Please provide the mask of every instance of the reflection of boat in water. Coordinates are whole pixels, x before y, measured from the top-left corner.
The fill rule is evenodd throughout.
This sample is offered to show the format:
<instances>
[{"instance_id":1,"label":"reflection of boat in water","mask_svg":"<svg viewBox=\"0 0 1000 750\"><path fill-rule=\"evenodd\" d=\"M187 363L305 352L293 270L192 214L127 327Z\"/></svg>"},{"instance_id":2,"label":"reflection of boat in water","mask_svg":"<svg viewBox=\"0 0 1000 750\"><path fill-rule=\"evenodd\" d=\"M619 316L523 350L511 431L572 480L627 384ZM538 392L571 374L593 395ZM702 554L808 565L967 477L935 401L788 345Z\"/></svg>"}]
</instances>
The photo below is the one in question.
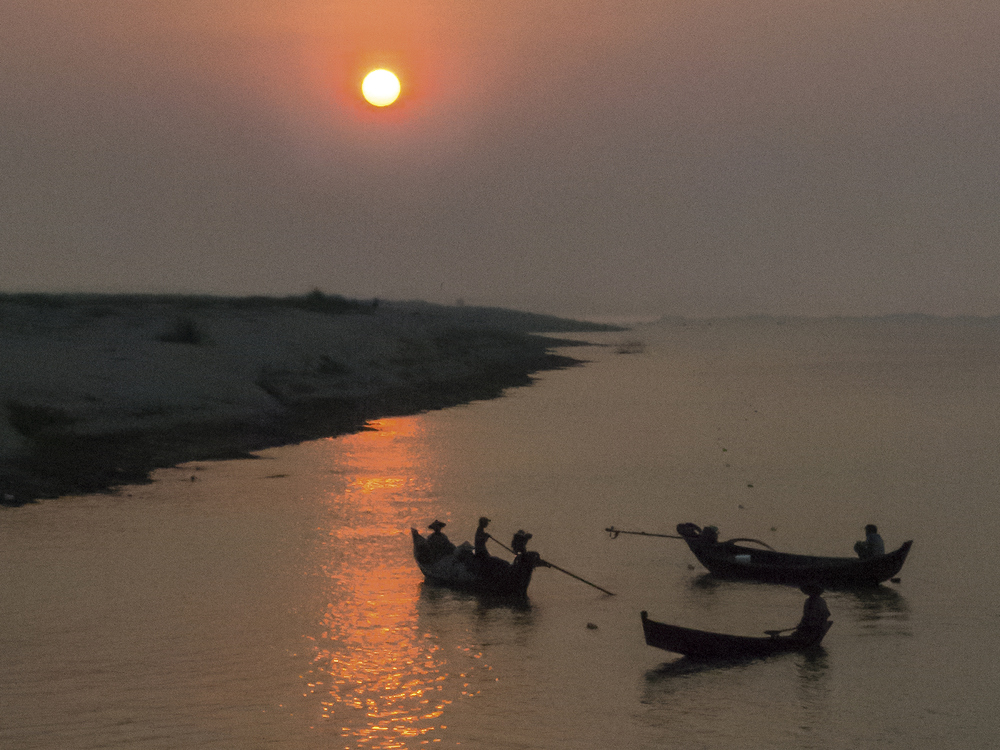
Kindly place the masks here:
<instances>
[{"instance_id":1,"label":"reflection of boat in water","mask_svg":"<svg viewBox=\"0 0 1000 750\"><path fill-rule=\"evenodd\" d=\"M828 623L825 629L818 634L804 635L795 633L785 636L775 634L765 637L740 636L697 630L662 623L648 619L647 613L643 611L641 615L645 640L648 645L684 655L693 659L743 659L768 656L786 652L806 650L819 645L832 623Z\"/></svg>"},{"instance_id":2,"label":"reflection of boat in water","mask_svg":"<svg viewBox=\"0 0 1000 750\"><path fill-rule=\"evenodd\" d=\"M841 589L856 587L876 586L900 573L913 541L908 541L895 551L869 558L825 557L791 554L736 545L735 540L719 543L714 534L710 534L693 524L679 524L677 530L702 565L719 578L797 585L812 582L827 588Z\"/></svg>"},{"instance_id":3,"label":"reflection of boat in water","mask_svg":"<svg viewBox=\"0 0 1000 750\"><path fill-rule=\"evenodd\" d=\"M530 617L534 611L534 606L529 596L493 596L473 591L457 589L425 581L421 584L417 602L418 616L432 618L446 616L454 611L454 602L466 602L476 612L480 614L495 610L500 610Z\"/></svg>"},{"instance_id":4,"label":"reflection of boat in water","mask_svg":"<svg viewBox=\"0 0 1000 750\"><path fill-rule=\"evenodd\" d=\"M413 540L414 557L427 582L460 590L496 596L511 597L525 597L535 567L544 565L538 553L531 551L519 553L512 564L493 556L476 556L470 543L466 542L444 555L437 553L423 536L416 529L410 528Z\"/></svg>"}]
</instances>

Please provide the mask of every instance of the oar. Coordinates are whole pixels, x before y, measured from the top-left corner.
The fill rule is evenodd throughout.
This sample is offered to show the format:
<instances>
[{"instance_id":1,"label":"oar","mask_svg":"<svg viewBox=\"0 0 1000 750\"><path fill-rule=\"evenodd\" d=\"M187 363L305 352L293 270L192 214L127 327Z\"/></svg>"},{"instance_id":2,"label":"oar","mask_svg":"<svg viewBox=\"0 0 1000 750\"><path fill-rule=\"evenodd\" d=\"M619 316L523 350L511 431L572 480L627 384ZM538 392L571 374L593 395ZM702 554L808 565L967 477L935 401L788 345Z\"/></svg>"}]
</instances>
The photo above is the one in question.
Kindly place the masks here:
<instances>
[{"instance_id":1,"label":"oar","mask_svg":"<svg viewBox=\"0 0 1000 750\"><path fill-rule=\"evenodd\" d=\"M545 565L560 571L605 593L613 596L615 594L583 578L543 559L539 561ZM513 553L513 550L505 545L494 537L488 535L489 538L508 551Z\"/></svg>"},{"instance_id":2,"label":"oar","mask_svg":"<svg viewBox=\"0 0 1000 750\"><path fill-rule=\"evenodd\" d=\"M616 538L620 534L640 535L645 536L679 539L685 539L685 537L674 535L651 533L640 531L630 531L617 529L614 526L606 528L606 532L610 534L612 539Z\"/></svg>"},{"instance_id":3,"label":"oar","mask_svg":"<svg viewBox=\"0 0 1000 750\"><path fill-rule=\"evenodd\" d=\"M603 588L552 563L542 559L541 562L549 567L553 568L587 584L609 595L616 595L613 593Z\"/></svg>"},{"instance_id":4,"label":"oar","mask_svg":"<svg viewBox=\"0 0 1000 750\"><path fill-rule=\"evenodd\" d=\"M509 552L516 555L512 549L501 542L490 534L486 533L486 537L491 540L495 542Z\"/></svg>"}]
</instances>

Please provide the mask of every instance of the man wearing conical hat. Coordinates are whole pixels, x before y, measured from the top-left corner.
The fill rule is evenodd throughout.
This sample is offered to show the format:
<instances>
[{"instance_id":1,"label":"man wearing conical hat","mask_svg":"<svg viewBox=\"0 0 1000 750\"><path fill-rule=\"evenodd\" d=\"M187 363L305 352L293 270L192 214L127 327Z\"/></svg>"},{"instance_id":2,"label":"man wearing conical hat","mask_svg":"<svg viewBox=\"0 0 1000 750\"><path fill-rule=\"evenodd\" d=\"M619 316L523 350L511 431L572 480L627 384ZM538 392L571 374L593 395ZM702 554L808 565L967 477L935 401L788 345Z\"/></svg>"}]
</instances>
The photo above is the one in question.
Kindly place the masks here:
<instances>
[{"instance_id":1,"label":"man wearing conical hat","mask_svg":"<svg viewBox=\"0 0 1000 750\"><path fill-rule=\"evenodd\" d=\"M439 520L436 520L427 527L433 531L427 538L430 551L432 551L433 559L437 560L453 553L456 547L441 530L447 525Z\"/></svg>"}]
</instances>

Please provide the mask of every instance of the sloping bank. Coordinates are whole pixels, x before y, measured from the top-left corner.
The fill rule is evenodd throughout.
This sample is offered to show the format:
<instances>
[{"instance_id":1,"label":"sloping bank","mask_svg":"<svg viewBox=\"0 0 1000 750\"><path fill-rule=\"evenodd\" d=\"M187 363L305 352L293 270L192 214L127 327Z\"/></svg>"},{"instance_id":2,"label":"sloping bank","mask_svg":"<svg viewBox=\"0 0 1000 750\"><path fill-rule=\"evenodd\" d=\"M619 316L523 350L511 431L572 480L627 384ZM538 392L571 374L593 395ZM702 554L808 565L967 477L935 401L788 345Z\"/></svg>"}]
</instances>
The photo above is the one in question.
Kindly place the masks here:
<instances>
[{"instance_id":1,"label":"sloping bank","mask_svg":"<svg viewBox=\"0 0 1000 750\"><path fill-rule=\"evenodd\" d=\"M20 295L0 295L0 501L11 506L39 498L102 491L120 485L147 481L152 470L188 461L242 457L260 449L356 431L374 418L410 414L498 396L507 388L531 384L533 373L580 364L579 360L551 351L575 342L533 334L616 330L612 327L497 309L351 301L315 292L304 297L282 298Z\"/></svg>"}]
</instances>

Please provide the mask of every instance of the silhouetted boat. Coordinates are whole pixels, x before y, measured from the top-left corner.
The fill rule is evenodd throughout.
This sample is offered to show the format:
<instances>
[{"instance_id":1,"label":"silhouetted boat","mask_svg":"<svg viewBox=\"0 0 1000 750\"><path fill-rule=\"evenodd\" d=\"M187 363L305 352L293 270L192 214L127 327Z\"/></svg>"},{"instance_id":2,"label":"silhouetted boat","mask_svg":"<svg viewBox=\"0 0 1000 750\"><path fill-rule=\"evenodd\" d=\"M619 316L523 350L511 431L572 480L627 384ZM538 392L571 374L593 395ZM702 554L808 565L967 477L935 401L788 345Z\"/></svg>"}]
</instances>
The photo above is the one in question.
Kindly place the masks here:
<instances>
[{"instance_id":1,"label":"silhouetted boat","mask_svg":"<svg viewBox=\"0 0 1000 750\"><path fill-rule=\"evenodd\" d=\"M645 640L647 645L684 655L694 659L734 660L768 656L779 653L805 650L819 645L833 622L828 622L825 630L817 635L804 636L796 633L788 635L772 635L764 637L740 636L697 630L662 623L648 619L647 612L643 611L641 615Z\"/></svg>"},{"instance_id":2,"label":"silhouetted boat","mask_svg":"<svg viewBox=\"0 0 1000 750\"><path fill-rule=\"evenodd\" d=\"M847 557L826 557L791 554L742 546L733 541L719 542L711 535L706 535L694 524L678 524L677 530L702 565L718 578L796 585L816 583L825 588L838 589L857 587L875 586L896 576L902 568L912 544L912 539L893 552L869 558Z\"/></svg>"},{"instance_id":3,"label":"silhouetted boat","mask_svg":"<svg viewBox=\"0 0 1000 750\"><path fill-rule=\"evenodd\" d=\"M495 596L510 597L522 597L526 595L534 569L543 564L538 552L528 551L517 555L513 563L491 556L478 559L468 541L455 548L453 552L442 556L437 555L428 542L415 528L411 528L415 559L427 582L460 590Z\"/></svg>"}]
</instances>

